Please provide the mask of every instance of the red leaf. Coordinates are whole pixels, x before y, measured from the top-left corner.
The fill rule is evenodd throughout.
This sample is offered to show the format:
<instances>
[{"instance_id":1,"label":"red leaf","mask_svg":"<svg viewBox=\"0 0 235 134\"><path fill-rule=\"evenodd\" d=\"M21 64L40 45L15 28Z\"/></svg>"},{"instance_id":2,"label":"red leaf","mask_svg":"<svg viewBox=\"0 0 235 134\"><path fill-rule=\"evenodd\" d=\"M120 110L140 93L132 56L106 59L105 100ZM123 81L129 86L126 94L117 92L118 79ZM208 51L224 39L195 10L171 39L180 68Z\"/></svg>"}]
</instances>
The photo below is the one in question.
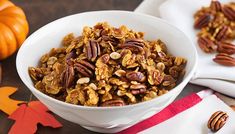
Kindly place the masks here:
<instances>
[{"instance_id":1,"label":"red leaf","mask_svg":"<svg viewBox=\"0 0 235 134\"><path fill-rule=\"evenodd\" d=\"M52 115L48 113L48 108L39 101L33 101L27 104L23 104L13 113L9 116L9 118L15 120L15 122L13 126L11 128L9 132L9 134L32 134L36 132L37 130L37 124L39 123L43 125L44 126L50 126L54 128L62 127L62 126Z\"/></svg>"}]
</instances>

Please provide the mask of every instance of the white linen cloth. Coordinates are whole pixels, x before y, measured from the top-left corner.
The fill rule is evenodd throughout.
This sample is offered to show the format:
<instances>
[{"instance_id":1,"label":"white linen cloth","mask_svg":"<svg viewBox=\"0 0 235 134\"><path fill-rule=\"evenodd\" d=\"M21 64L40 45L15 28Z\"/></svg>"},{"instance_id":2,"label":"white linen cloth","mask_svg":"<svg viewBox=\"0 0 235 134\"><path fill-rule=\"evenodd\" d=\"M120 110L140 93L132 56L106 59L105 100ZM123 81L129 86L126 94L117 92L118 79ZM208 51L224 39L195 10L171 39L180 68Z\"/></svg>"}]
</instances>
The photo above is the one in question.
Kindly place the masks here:
<instances>
[{"instance_id":1,"label":"white linen cloth","mask_svg":"<svg viewBox=\"0 0 235 134\"><path fill-rule=\"evenodd\" d=\"M163 134L208 134L212 133L207 127L207 122L211 115L215 112L221 110L227 113L229 116L226 123L216 134L234 134L235 132L235 124L234 126L235 120L235 112L223 102L218 98L214 95L210 95L207 97L203 98L203 100L199 103L198 104L175 116L170 119L163 122L157 125L143 131L139 133L142 134L152 134L156 133Z\"/></svg>"},{"instance_id":2,"label":"white linen cloth","mask_svg":"<svg viewBox=\"0 0 235 134\"><path fill-rule=\"evenodd\" d=\"M174 102L168 106L160 112L147 119L136 124L116 134L156 134L154 133L163 134L214 134L207 127L207 123L211 115L217 111L221 111L226 112L229 116L224 126L220 130L215 133L218 134L235 134L235 113L232 109L215 95L220 95L219 93L213 94L213 90L203 90L196 94L192 94L178 100ZM230 100L229 102L234 103L234 100Z\"/></svg>"},{"instance_id":3,"label":"white linen cloth","mask_svg":"<svg viewBox=\"0 0 235 134\"><path fill-rule=\"evenodd\" d=\"M191 83L209 87L212 89L230 96L235 97L235 67L227 67L219 65L211 60L215 57L215 54L206 54L198 47L196 35L198 31L193 28L194 21L193 16L194 13L203 6L209 6L211 0L145 0L136 8L135 12L138 12L147 14L162 18L168 21L172 24L176 26L184 32L193 42L197 49L198 54L199 58L198 66L194 77L192 78ZM223 3L227 3L233 1L235 0L219 0Z\"/></svg>"}]
</instances>

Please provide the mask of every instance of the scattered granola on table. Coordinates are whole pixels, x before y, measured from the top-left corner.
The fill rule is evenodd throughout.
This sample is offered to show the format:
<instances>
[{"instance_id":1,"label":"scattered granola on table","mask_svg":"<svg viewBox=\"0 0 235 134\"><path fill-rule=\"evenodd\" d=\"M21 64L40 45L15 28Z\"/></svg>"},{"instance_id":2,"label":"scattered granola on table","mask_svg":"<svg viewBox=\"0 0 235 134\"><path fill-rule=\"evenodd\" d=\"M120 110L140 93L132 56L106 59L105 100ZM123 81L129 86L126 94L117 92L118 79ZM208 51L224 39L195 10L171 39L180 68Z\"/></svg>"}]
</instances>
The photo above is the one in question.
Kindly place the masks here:
<instances>
[{"instance_id":1,"label":"scattered granola on table","mask_svg":"<svg viewBox=\"0 0 235 134\"><path fill-rule=\"evenodd\" d=\"M52 97L72 104L90 106L120 106L127 105L149 100L166 93L170 90L175 87L177 82L184 76L186 63L186 59L170 55L167 51L166 45L159 39L155 41L148 41L143 39L144 35L142 32L136 32L124 26L118 28L112 27L105 22L96 24L94 27L84 27L83 31L81 36L76 37L72 34L65 36L62 42L63 46L60 48L54 48L48 53L42 56L38 67L29 67L29 73L37 89L46 94Z\"/></svg>"},{"instance_id":2,"label":"scattered granola on table","mask_svg":"<svg viewBox=\"0 0 235 134\"><path fill-rule=\"evenodd\" d=\"M213 132L215 132L222 128L225 124L229 116L228 115L228 114L222 111L218 111L216 112L212 115L211 116L209 120L208 119L207 127Z\"/></svg>"},{"instance_id":3,"label":"scattered granola on table","mask_svg":"<svg viewBox=\"0 0 235 134\"><path fill-rule=\"evenodd\" d=\"M194 17L195 21L194 24L194 28L199 29L200 29L199 33L198 34L198 44L201 49L205 52L208 53L213 53L215 52L220 53L212 60L215 62L222 65L227 66L235 66L235 57L231 56L231 55L235 54L235 46L232 42L234 41L235 37L235 2L233 2L226 4L222 4L218 1L216 0L212 0L210 6L208 7L203 7L195 13Z\"/></svg>"}]
</instances>

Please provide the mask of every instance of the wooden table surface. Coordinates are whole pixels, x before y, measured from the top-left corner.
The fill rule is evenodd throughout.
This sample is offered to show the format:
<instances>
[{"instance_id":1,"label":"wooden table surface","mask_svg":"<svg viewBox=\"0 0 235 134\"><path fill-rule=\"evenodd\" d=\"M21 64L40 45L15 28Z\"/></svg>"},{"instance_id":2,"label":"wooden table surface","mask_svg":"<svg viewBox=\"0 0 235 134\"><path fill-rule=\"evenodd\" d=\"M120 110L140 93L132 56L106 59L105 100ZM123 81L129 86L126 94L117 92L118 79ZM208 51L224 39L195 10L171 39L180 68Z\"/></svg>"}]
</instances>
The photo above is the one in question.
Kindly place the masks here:
<instances>
[{"instance_id":1,"label":"wooden table surface","mask_svg":"<svg viewBox=\"0 0 235 134\"><path fill-rule=\"evenodd\" d=\"M30 28L30 34L37 30L37 29L50 22L57 19L65 16L82 12L98 10L127 10L131 11L135 9L139 4L143 0L12 0L15 4L23 8L26 13L29 22ZM11 98L28 101L30 95L30 91L27 88L22 82L19 77L16 70L16 63L15 65L16 54L3 61L2 60L3 73L3 78L2 82L0 86L11 86L18 87L18 91ZM42 134L47 134L51 133L60 134L93 134L94 132L89 131L76 124L72 123L61 118L55 115L58 120L63 124L63 127L58 129L53 129L49 127L43 127L39 124L37 133ZM9 130L14 121L8 119L6 114L0 111L0 134L6 134ZM194 85L188 84L178 98L180 98L192 92L200 91L203 87L196 86Z\"/></svg>"}]
</instances>

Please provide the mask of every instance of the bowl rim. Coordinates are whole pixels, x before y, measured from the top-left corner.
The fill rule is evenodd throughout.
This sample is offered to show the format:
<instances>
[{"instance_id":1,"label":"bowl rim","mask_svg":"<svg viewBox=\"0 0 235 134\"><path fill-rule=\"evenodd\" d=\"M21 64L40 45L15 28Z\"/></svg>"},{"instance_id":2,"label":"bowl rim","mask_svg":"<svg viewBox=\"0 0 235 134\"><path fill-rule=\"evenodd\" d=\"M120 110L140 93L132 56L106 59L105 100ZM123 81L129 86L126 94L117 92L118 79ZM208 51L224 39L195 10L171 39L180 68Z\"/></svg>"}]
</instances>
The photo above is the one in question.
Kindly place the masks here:
<instances>
[{"instance_id":1,"label":"bowl rim","mask_svg":"<svg viewBox=\"0 0 235 134\"><path fill-rule=\"evenodd\" d=\"M169 22L160 18L145 14L130 11L116 10L101 10L97 11L91 11L74 14L63 17L53 21L43 26L32 33L24 42L18 51L16 59L16 68L20 78L29 90L33 93L35 93L44 99L48 101L52 101L54 103L67 107L74 108L78 108L88 110L105 110L128 109L150 103L157 100L165 97L165 98L174 93L178 87L182 85L185 81L189 81L193 76L194 72L195 72L198 61L198 57L196 48L194 44L186 34L181 30ZM29 41L42 30L53 24L53 23L62 21L65 19L79 15L90 14L95 14L99 13L112 13L120 13L125 14L138 16L144 18L148 18L152 20L153 21L159 21L166 24L170 27L178 31L189 41L191 46L193 50L192 54L194 61L192 69L191 70L190 69L188 74L183 80L167 93L160 96L147 101L141 102L134 104L127 105L121 106L107 107L103 107L85 106L72 104L61 101L47 95L43 93L38 90L30 83L28 81L24 76L22 69L20 67L20 55L22 55L22 52L26 45L23 44L28 44Z\"/></svg>"}]
</instances>

